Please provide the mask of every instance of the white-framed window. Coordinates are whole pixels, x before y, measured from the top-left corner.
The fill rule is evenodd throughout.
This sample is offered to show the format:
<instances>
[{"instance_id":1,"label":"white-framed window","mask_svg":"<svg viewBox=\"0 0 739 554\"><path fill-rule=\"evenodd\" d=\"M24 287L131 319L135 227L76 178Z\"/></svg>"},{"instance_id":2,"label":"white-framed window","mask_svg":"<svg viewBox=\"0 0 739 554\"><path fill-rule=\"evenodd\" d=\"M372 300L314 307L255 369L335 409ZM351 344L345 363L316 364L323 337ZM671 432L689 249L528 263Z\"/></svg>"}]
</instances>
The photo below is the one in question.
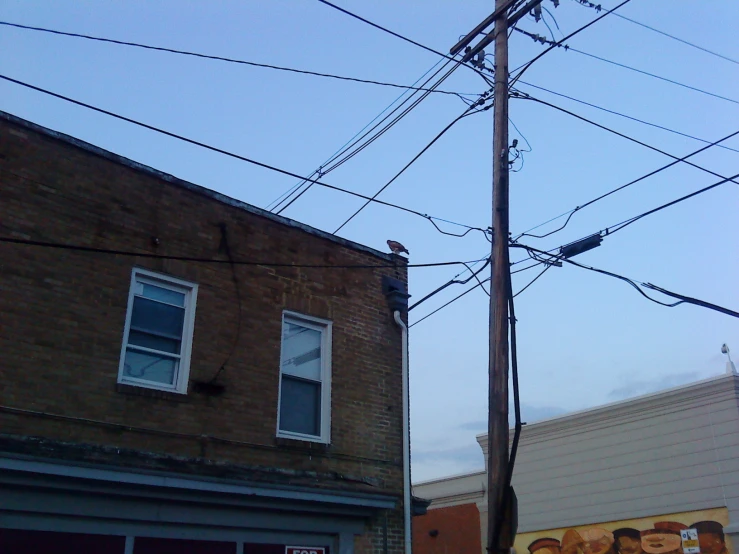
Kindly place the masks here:
<instances>
[{"instance_id":1,"label":"white-framed window","mask_svg":"<svg viewBox=\"0 0 739 554\"><path fill-rule=\"evenodd\" d=\"M277 435L281 437L325 443L330 443L331 339L331 322L291 312L283 312L278 409Z\"/></svg>"},{"instance_id":2,"label":"white-framed window","mask_svg":"<svg viewBox=\"0 0 739 554\"><path fill-rule=\"evenodd\" d=\"M197 290L197 284L134 267L132 274L124 332L118 379L119 383L186 394L188 382Z\"/></svg>"}]
</instances>

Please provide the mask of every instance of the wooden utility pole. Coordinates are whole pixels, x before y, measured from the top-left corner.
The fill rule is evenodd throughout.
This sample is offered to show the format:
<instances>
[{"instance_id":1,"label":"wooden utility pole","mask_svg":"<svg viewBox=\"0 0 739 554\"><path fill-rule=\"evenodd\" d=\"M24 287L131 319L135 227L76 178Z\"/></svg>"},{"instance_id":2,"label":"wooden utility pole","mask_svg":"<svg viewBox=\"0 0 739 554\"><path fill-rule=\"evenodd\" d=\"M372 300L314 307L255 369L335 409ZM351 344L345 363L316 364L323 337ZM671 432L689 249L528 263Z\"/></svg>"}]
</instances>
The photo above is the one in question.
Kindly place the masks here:
<instances>
[{"instance_id":1,"label":"wooden utility pole","mask_svg":"<svg viewBox=\"0 0 739 554\"><path fill-rule=\"evenodd\" d=\"M495 41L494 95L493 187L492 194L493 230L491 253L492 270L489 329L489 376L488 455L487 465L488 477L487 552L499 554L507 553L513 545L513 499L510 490L508 398L509 346L509 317L508 302L510 273L509 252L509 208L508 67L508 29L542 2L542 0L495 0L495 11L450 49L452 57L466 49L461 62L467 63L477 56L478 67L484 64L484 48ZM495 26L473 48L468 45L487 29L491 23Z\"/></svg>"},{"instance_id":2,"label":"wooden utility pole","mask_svg":"<svg viewBox=\"0 0 739 554\"><path fill-rule=\"evenodd\" d=\"M494 119L492 200L493 228L491 253L492 273L490 301L489 378L488 457L488 525L487 550L491 553L497 553L512 546L508 533L501 533L500 525L503 521L504 500L508 462L509 429L508 412L509 331L508 314L508 281L510 273L508 241L509 231L509 199L508 84L508 24L506 16L496 18L494 25ZM496 12L505 4L507 0L496 0Z\"/></svg>"}]
</instances>

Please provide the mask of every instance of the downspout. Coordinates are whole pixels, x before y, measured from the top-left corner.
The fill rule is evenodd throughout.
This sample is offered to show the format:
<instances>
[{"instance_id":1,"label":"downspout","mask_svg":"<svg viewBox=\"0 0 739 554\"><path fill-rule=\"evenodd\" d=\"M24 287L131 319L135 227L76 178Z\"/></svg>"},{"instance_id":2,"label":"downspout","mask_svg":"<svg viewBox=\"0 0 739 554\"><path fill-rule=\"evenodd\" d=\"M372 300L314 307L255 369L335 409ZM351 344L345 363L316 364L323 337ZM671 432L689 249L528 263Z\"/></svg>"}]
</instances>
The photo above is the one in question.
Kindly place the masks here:
<instances>
[{"instance_id":1,"label":"downspout","mask_svg":"<svg viewBox=\"0 0 739 554\"><path fill-rule=\"evenodd\" d=\"M411 495L410 464L409 395L408 343L408 326L404 323L400 310L394 310L394 320L402 330L402 410L403 424L402 428L403 440L403 449L404 497L403 501L404 515L404 524L405 554L412 554L411 527Z\"/></svg>"}]
</instances>

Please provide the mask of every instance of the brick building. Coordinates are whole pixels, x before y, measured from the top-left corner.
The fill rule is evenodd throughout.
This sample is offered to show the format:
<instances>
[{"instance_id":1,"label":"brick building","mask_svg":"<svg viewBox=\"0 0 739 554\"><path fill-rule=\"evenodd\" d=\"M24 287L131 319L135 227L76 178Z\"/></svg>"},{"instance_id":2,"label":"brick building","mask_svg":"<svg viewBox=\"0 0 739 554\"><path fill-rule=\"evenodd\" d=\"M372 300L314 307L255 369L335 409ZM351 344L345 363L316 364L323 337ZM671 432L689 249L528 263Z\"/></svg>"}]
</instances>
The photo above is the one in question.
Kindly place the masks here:
<instances>
[{"instance_id":1,"label":"brick building","mask_svg":"<svg viewBox=\"0 0 739 554\"><path fill-rule=\"evenodd\" d=\"M184 553L283 554L288 546L313 546L335 554L403 551L402 332L388 303L388 290L407 290L405 259L347 241L146 167L83 142L0 112L0 500L0 552L13 554L44 551L116 554Z\"/></svg>"}]
</instances>

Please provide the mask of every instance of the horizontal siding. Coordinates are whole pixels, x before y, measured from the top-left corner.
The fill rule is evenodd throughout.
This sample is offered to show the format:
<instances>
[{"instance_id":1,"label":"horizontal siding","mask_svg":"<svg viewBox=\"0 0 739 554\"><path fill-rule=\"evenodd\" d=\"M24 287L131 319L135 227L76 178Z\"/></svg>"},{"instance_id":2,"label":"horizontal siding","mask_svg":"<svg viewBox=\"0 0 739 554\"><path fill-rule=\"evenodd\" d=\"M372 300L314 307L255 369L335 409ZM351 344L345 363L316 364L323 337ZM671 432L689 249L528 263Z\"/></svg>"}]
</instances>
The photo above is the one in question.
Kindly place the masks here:
<instances>
[{"instance_id":1,"label":"horizontal siding","mask_svg":"<svg viewBox=\"0 0 739 554\"><path fill-rule=\"evenodd\" d=\"M524 532L565 527L725 506L739 508L739 416L734 381L726 379L725 384L712 388L712 394L700 394L665 403L663 398L655 399L658 405L647 406L637 415L631 406L629 413L607 417L597 413L593 414L593 422L572 420L568 427L567 420L524 428L513 480L519 502L519 531Z\"/></svg>"},{"instance_id":2,"label":"horizontal siding","mask_svg":"<svg viewBox=\"0 0 739 554\"><path fill-rule=\"evenodd\" d=\"M545 439L531 440L527 437L525 426L522 435L520 448L532 454L536 452L545 453L550 457L552 443L556 443L558 447L569 448L574 452L586 452L598 448L636 440L650 438L668 433L675 433L703 428L708 424L716 425L736 421L736 403L730 399L719 403L709 403L699 406L684 408L626 423L614 424L591 430L585 429L567 436L551 436ZM695 417L707 417L710 412L710 419L704 421Z\"/></svg>"}]
</instances>

